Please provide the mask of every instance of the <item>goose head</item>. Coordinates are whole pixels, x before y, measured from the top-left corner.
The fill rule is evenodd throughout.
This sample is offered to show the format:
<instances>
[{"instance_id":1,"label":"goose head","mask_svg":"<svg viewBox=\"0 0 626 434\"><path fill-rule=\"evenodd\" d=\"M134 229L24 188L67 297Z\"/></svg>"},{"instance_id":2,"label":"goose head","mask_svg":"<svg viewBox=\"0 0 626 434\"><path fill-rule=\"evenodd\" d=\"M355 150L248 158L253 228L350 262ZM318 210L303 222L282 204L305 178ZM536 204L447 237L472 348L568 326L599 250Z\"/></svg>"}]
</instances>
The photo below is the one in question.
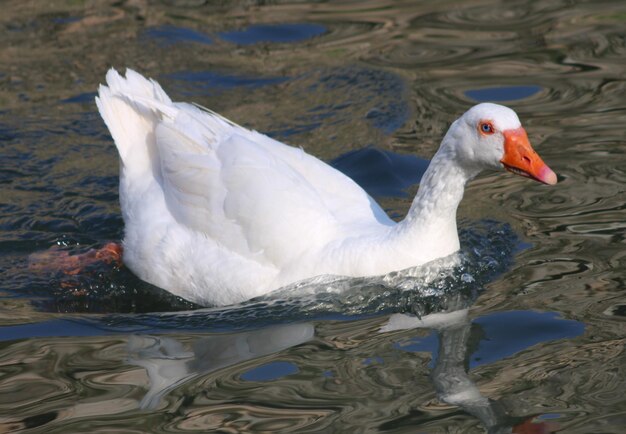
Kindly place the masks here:
<instances>
[{"instance_id":1,"label":"goose head","mask_svg":"<svg viewBox=\"0 0 626 434\"><path fill-rule=\"evenodd\" d=\"M484 169L504 169L514 174L530 178L546 184L553 185L557 183L557 176L543 161L531 146L526 132L522 126L516 113L508 107L490 103L483 103L475 106L470 109L454 122L444 140L444 146L457 162L471 172L476 173Z\"/></svg>"}]
</instances>

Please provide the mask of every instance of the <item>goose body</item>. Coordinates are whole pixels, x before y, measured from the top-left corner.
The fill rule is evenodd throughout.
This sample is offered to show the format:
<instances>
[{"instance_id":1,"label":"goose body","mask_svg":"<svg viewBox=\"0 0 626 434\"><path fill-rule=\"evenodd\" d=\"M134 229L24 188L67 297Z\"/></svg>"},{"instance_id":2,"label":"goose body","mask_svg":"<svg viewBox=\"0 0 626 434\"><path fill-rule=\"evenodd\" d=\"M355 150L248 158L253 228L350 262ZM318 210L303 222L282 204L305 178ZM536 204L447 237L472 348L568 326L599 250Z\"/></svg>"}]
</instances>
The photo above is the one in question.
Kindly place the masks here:
<instances>
[{"instance_id":1,"label":"goose body","mask_svg":"<svg viewBox=\"0 0 626 434\"><path fill-rule=\"evenodd\" d=\"M422 264L457 251L459 246L456 224L456 211L466 183L484 168L504 168L549 184L556 183L556 176L532 150L515 112L505 107L492 104L481 104L469 110L451 126L422 180L419 191L406 218L398 224L390 219L381 207L350 178L300 149L283 144L265 135L240 127L217 114L186 103L174 103L156 82L128 69L125 78L111 68L106 77L107 85L101 85L95 102L117 146L120 157L120 202L125 224L124 263L141 279L201 305L223 305L235 303L264 294L294 282L321 275L368 276L380 275ZM486 123L494 130L490 133L478 130Z\"/></svg>"}]
</instances>

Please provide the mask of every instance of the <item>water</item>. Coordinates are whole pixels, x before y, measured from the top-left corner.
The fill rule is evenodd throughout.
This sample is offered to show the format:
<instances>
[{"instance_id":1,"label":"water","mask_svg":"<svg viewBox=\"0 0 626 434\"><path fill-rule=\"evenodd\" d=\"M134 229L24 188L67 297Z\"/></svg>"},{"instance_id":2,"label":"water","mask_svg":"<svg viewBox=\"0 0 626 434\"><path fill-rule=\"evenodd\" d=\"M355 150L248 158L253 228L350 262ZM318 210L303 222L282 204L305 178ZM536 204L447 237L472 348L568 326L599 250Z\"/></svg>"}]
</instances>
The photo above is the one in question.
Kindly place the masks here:
<instances>
[{"instance_id":1,"label":"water","mask_svg":"<svg viewBox=\"0 0 626 434\"><path fill-rule=\"evenodd\" d=\"M118 1L113 8L97 2L7 2L0 23L0 432L441 432L622 432L626 422L625 380L624 207L626 200L625 104L626 6L620 1L434 2L288 3L177 1ZM95 265L79 276L29 270L29 258L52 247L75 254L123 237L117 194L117 155L92 99L111 65L121 69L128 66L157 79L173 98L198 102L238 122L305 149L354 177L397 219L406 212L428 158L434 153L448 124L474 102L489 100L503 102L517 110L535 147L561 179L556 187L545 187L505 173L486 173L469 185L459 211L462 247L456 266L442 272L426 269L433 279L321 281L228 308L200 308L140 281L124 268Z\"/></svg>"}]
</instances>

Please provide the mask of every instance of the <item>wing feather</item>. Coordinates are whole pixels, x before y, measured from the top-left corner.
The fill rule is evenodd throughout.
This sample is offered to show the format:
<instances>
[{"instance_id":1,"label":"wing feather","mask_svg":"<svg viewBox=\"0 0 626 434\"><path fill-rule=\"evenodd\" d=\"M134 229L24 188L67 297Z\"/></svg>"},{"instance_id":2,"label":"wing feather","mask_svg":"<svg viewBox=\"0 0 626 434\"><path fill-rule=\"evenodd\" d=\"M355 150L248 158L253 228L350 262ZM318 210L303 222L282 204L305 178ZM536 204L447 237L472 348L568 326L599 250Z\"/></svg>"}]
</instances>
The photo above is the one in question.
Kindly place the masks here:
<instances>
[{"instance_id":1,"label":"wing feather","mask_svg":"<svg viewBox=\"0 0 626 434\"><path fill-rule=\"evenodd\" d=\"M343 234L348 226L385 222L391 222L383 210L357 185L349 178L302 150L285 145L259 133L247 130L211 113L204 112L194 106L177 104L179 112L175 117L166 116L154 131L161 165L162 184L168 208L177 221L207 236L236 253L277 266L284 266L312 249L320 248Z\"/></svg>"}]
</instances>

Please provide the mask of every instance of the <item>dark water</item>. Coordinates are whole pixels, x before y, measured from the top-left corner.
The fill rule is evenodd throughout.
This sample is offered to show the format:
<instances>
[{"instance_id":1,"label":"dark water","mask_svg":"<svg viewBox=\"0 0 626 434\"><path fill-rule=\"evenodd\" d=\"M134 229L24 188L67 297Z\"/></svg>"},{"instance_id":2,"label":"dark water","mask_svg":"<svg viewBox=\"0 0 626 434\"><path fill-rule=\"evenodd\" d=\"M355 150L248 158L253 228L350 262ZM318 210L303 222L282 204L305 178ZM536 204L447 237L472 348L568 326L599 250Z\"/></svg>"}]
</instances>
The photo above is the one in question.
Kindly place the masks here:
<instances>
[{"instance_id":1,"label":"dark water","mask_svg":"<svg viewBox=\"0 0 626 434\"><path fill-rule=\"evenodd\" d=\"M5 1L0 27L0 432L338 432L512 432L622 433L626 425L625 288L624 232L626 185L626 5L621 1L435 2L373 2L344 3L164 1L79 2L31 2ZM536 149L561 178L557 187L547 187L504 173L486 173L470 184L459 211L462 250L453 269L423 268L416 279L321 281L227 308L200 308L138 280L127 269L96 265L73 277L54 270L32 270L33 256L48 251L79 253L123 236L117 193L117 154L92 101L108 67L131 67L158 80L174 99L193 100L240 123L301 147L351 175L398 219L406 212L424 169L451 121L477 101L496 101L513 107L519 114Z\"/></svg>"}]
</instances>

